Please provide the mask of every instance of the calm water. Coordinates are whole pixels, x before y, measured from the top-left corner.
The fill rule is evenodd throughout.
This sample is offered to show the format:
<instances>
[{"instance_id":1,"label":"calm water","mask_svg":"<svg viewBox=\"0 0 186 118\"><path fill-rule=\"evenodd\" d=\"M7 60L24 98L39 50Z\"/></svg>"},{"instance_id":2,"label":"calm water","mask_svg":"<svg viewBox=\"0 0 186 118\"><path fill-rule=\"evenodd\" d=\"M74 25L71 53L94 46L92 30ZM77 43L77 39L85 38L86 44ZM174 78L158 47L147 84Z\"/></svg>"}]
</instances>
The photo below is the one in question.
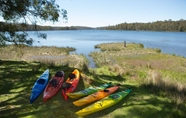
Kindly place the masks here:
<instances>
[{"instance_id":1,"label":"calm water","mask_svg":"<svg viewBox=\"0 0 186 118\"><path fill-rule=\"evenodd\" d=\"M164 53L175 54L177 55L186 57L186 33L184 32L160 32L140 31L124 31L104 30L75 30L71 31L42 31L47 34L47 40L40 39L40 43L36 43L33 45L40 46L52 46L65 47L69 46L70 47L74 47L77 49L75 53L79 54L83 54L86 55L91 61L91 59L88 55L90 52L95 51L94 46L101 43L116 42L121 42L125 41L128 43L132 42L136 43L140 43L144 44L145 47L154 48L159 48ZM37 39L34 32L29 32L31 38ZM89 64L91 65L89 66L95 66L93 65Z\"/></svg>"}]
</instances>

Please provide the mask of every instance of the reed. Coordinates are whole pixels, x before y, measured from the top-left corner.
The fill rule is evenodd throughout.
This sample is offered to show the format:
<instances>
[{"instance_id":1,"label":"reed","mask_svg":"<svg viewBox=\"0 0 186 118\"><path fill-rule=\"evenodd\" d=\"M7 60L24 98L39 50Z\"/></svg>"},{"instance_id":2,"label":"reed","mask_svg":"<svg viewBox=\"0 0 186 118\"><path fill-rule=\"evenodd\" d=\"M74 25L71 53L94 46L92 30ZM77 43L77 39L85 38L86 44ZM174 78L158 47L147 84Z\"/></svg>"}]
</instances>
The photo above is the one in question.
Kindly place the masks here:
<instances>
[{"instance_id":1,"label":"reed","mask_svg":"<svg viewBox=\"0 0 186 118\"><path fill-rule=\"evenodd\" d=\"M1 48L0 53L0 55L1 59L14 60L26 60L26 61L30 58L32 58L32 56L58 56L65 55L69 54L70 51L75 51L75 48L67 47L59 47L51 46L53 47L43 46L39 47L35 46L37 47L29 46L22 46L24 45L19 46L11 45L7 45L9 46L0 47Z\"/></svg>"},{"instance_id":2,"label":"reed","mask_svg":"<svg viewBox=\"0 0 186 118\"><path fill-rule=\"evenodd\" d=\"M9 45L7 46L1 47L0 54L0 59L9 60L17 60L17 61L21 60L29 62L34 62L34 61L42 63L47 65L50 66L67 65L72 66L78 68L83 68L84 70L88 70L88 59L83 55L69 55L70 50L71 51L75 51L77 49L70 47L60 47L50 46L52 47L46 46L40 46L42 47L35 46L37 47L23 45L19 45L17 46L13 45ZM33 70L35 70L34 68Z\"/></svg>"},{"instance_id":3,"label":"reed","mask_svg":"<svg viewBox=\"0 0 186 118\"><path fill-rule=\"evenodd\" d=\"M152 70L151 69L148 73L148 75L146 79L144 79L144 83L143 84L156 91L162 91L168 95L170 97L171 97L174 102L178 105L184 103L186 103L186 85L183 83L179 83L181 82L174 81L169 78L163 78L160 72Z\"/></svg>"},{"instance_id":4,"label":"reed","mask_svg":"<svg viewBox=\"0 0 186 118\"><path fill-rule=\"evenodd\" d=\"M123 43L109 43L105 44L101 44L96 46L96 48L100 48L103 52L92 52L91 55L95 61L97 65L101 68L104 64L104 66L108 66L110 72L111 71L119 74L123 77L127 79L126 81L130 83L135 83L143 86L144 85L148 88L153 88L154 91L162 91L166 96L171 98L173 102L174 102L178 105L181 103L186 103L186 89L185 85L186 81L185 76L186 78L186 65L185 63L186 59L182 57L171 55L173 54L163 54L160 49L156 49L144 48L144 44L139 44L131 43L126 45L128 46L124 47L123 48ZM115 49L117 46L117 50Z\"/></svg>"}]
</instances>

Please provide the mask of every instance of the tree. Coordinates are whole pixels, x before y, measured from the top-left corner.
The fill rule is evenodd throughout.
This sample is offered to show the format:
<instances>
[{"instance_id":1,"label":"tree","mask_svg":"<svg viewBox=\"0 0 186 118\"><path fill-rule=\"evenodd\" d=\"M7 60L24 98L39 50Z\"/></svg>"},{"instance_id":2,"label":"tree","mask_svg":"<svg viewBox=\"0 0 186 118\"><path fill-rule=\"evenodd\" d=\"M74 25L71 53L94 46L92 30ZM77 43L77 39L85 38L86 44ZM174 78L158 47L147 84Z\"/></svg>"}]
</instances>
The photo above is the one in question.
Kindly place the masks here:
<instances>
[{"instance_id":1,"label":"tree","mask_svg":"<svg viewBox=\"0 0 186 118\"><path fill-rule=\"evenodd\" d=\"M63 9L60 9L59 5L55 4L55 0L0 0L0 15L4 20L6 22L0 22L1 27L0 28L0 45L11 44L9 43L17 44L21 44L32 45L34 41L32 38L29 38L28 34L25 29L30 25L28 24L34 25L36 30L37 30L37 24L46 21L57 22L60 17L62 16L63 20L67 21L67 11ZM46 39L46 34L38 33L38 37L40 37ZM21 28L22 33L16 31L20 31Z\"/></svg>"}]
</instances>

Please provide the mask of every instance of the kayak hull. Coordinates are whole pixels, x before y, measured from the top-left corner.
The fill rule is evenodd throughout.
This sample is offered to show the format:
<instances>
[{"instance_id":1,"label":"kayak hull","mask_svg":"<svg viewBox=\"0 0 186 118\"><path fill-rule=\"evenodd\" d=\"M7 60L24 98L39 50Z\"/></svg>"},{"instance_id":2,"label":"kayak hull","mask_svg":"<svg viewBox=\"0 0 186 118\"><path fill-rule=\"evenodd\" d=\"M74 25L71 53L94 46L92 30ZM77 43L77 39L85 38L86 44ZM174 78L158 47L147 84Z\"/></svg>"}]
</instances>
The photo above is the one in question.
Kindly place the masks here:
<instances>
[{"instance_id":1,"label":"kayak hull","mask_svg":"<svg viewBox=\"0 0 186 118\"><path fill-rule=\"evenodd\" d=\"M48 82L49 74L49 69L47 69L36 81L33 86L31 91L30 100L30 104L32 104L43 91L45 88Z\"/></svg>"},{"instance_id":2,"label":"kayak hull","mask_svg":"<svg viewBox=\"0 0 186 118\"><path fill-rule=\"evenodd\" d=\"M93 87L92 86L83 90L76 92L71 93L67 93L68 96L73 99L77 99L83 97L94 93L100 90L104 90L105 89L111 85L111 83L107 83L99 86Z\"/></svg>"},{"instance_id":3,"label":"kayak hull","mask_svg":"<svg viewBox=\"0 0 186 118\"><path fill-rule=\"evenodd\" d=\"M43 93L43 101L46 102L55 95L56 95L59 90L60 90L64 80L64 72L63 71L59 71L61 74L61 76L59 76L55 74L51 79L47 85Z\"/></svg>"},{"instance_id":4,"label":"kayak hull","mask_svg":"<svg viewBox=\"0 0 186 118\"><path fill-rule=\"evenodd\" d=\"M77 87L77 86L79 82L80 76L80 72L76 69L71 73L76 75L76 77L72 80L68 77L66 81L67 84L68 82L71 86L67 88L63 88L62 91L62 95L66 101L67 100L68 100L67 92L68 93L74 92Z\"/></svg>"},{"instance_id":5,"label":"kayak hull","mask_svg":"<svg viewBox=\"0 0 186 118\"><path fill-rule=\"evenodd\" d=\"M73 104L77 106L81 106L94 102L102 99L113 93L117 90L118 90L119 86L115 86L108 88L104 90L101 90L97 92L83 98L73 102Z\"/></svg>"},{"instance_id":6,"label":"kayak hull","mask_svg":"<svg viewBox=\"0 0 186 118\"><path fill-rule=\"evenodd\" d=\"M97 112L112 106L116 104L122 100L124 98L130 93L131 89L130 89L123 91L112 94L98 101L87 107L83 108L83 109L76 112L77 115L80 116L84 116Z\"/></svg>"}]
</instances>

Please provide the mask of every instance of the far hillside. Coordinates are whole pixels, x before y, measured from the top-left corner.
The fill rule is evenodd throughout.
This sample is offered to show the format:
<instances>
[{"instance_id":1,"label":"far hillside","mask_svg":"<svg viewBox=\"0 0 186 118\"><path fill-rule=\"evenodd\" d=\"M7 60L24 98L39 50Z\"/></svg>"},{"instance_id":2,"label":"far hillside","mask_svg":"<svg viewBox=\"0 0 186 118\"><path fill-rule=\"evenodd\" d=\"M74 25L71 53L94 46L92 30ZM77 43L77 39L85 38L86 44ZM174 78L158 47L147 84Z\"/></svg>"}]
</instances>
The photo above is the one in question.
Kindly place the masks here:
<instances>
[{"instance_id":1,"label":"far hillside","mask_svg":"<svg viewBox=\"0 0 186 118\"><path fill-rule=\"evenodd\" d=\"M170 19L171 20L160 21L145 23L141 23L137 22L133 23L123 23L111 26L101 27L98 29L114 30L135 30L139 31L137 30L150 31L171 31L182 32L186 32L186 20L180 19L182 20L177 21L173 21Z\"/></svg>"},{"instance_id":2,"label":"far hillside","mask_svg":"<svg viewBox=\"0 0 186 118\"><path fill-rule=\"evenodd\" d=\"M92 29L94 28L83 26L73 26L67 27L69 26L62 26L64 27L60 26L49 26L33 25L28 25L23 23L21 24L14 24L10 23L0 22L0 27L1 25L0 29L0 33L1 31L3 32L10 28L12 28L13 25L15 29L16 27L16 31L34 31L38 30L36 31L51 30L85 30Z\"/></svg>"},{"instance_id":3,"label":"far hillside","mask_svg":"<svg viewBox=\"0 0 186 118\"><path fill-rule=\"evenodd\" d=\"M86 26L46 26L36 25L18 24L14 24L10 23L0 22L0 31L3 32L10 28L12 28L12 26L15 26L16 30L19 31L23 30L24 31L33 31L54 30L90 30L94 29L103 30L133 30L140 31L138 30L147 31L167 31L182 32L186 32L186 20L182 19L178 21L172 21L170 18L169 20L161 21L152 22L144 23L134 22L136 23L122 23L111 26L99 27L95 28Z\"/></svg>"}]
</instances>

